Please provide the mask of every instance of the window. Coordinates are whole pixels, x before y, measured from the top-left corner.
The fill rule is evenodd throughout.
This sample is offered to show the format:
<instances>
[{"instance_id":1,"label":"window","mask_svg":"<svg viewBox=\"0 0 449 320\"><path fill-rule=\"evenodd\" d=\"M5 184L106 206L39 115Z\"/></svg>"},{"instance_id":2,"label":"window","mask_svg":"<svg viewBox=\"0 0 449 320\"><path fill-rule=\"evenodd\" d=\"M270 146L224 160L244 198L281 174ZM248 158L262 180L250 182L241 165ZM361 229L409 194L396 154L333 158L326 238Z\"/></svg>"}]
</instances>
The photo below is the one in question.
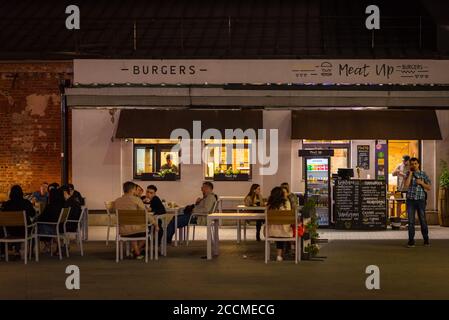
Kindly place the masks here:
<instances>
[{"instance_id":1,"label":"window","mask_svg":"<svg viewBox=\"0 0 449 320\"><path fill-rule=\"evenodd\" d=\"M134 139L134 179L147 180L176 180L180 179L180 174L181 170L180 165L180 157L178 152L172 152L172 147L178 142L173 140L163 139Z\"/></svg>"},{"instance_id":2,"label":"window","mask_svg":"<svg viewBox=\"0 0 449 320\"><path fill-rule=\"evenodd\" d=\"M204 151L206 156L205 171L205 179L224 180L241 180L248 181L251 177L251 163L250 159L251 147L251 141L247 139L243 140L211 140L213 139L205 141Z\"/></svg>"}]
</instances>

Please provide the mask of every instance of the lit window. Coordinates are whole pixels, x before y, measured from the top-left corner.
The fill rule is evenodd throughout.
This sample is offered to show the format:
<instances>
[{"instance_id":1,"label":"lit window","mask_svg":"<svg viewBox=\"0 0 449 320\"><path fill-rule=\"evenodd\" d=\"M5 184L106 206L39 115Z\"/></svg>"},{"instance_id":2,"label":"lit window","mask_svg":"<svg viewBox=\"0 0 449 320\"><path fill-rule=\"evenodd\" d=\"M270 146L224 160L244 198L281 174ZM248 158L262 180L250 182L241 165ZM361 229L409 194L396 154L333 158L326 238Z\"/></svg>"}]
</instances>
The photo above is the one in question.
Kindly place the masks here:
<instances>
[{"instance_id":1,"label":"lit window","mask_svg":"<svg viewBox=\"0 0 449 320\"><path fill-rule=\"evenodd\" d=\"M251 177L251 166L250 162L251 144L250 140L247 139L243 140L205 140L205 147L206 160L205 169L205 179L224 180L249 180Z\"/></svg>"},{"instance_id":2,"label":"lit window","mask_svg":"<svg viewBox=\"0 0 449 320\"><path fill-rule=\"evenodd\" d=\"M147 180L179 180L181 171L179 153L172 151L172 147L177 144L177 140L159 139L134 139L134 179Z\"/></svg>"}]
</instances>

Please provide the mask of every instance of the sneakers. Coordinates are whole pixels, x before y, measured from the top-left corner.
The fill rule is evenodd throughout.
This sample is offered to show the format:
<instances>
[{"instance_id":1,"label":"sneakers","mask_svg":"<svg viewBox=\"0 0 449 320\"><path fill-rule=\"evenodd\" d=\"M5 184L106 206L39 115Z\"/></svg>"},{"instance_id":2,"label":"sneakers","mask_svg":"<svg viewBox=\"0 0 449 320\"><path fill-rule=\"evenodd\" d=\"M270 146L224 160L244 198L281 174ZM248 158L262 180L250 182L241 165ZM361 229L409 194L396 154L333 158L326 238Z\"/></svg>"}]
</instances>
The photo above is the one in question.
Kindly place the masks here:
<instances>
[{"instance_id":1,"label":"sneakers","mask_svg":"<svg viewBox=\"0 0 449 320\"><path fill-rule=\"evenodd\" d=\"M424 246L426 247L430 247L430 244L429 239L425 239L424 242Z\"/></svg>"},{"instance_id":2,"label":"sneakers","mask_svg":"<svg viewBox=\"0 0 449 320\"><path fill-rule=\"evenodd\" d=\"M283 261L283 257L281 256L277 256L276 261L278 262L282 262Z\"/></svg>"},{"instance_id":3,"label":"sneakers","mask_svg":"<svg viewBox=\"0 0 449 320\"><path fill-rule=\"evenodd\" d=\"M409 241L407 245L408 248L414 248L415 247L415 243L413 241Z\"/></svg>"}]
</instances>

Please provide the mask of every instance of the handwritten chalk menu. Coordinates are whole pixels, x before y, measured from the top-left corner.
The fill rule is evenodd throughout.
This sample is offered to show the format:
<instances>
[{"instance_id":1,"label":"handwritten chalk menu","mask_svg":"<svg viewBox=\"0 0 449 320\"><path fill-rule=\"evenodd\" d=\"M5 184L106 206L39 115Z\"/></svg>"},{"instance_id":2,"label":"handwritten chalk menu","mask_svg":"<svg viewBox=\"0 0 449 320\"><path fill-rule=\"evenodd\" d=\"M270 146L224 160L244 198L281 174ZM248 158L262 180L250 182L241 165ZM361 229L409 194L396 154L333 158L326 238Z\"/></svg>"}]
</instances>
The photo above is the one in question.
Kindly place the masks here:
<instances>
[{"instance_id":1,"label":"handwritten chalk menu","mask_svg":"<svg viewBox=\"0 0 449 320\"><path fill-rule=\"evenodd\" d=\"M360 180L360 205L361 209L360 214L360 227L363 229L385 229L386 227L387 208L386 189L386 185L384 181L374 180Z\"/></svg>"},{"instance_id":2,"label":"handwritten chalk menu","mask_svg":"<svg viewBox=\"0 0 449 320\"><path fill-rule=\"evenodd\" d=\"M387 205L386 198L386 185L384 181L370 180L336 180L334 190L335 212L335 225L337 229L359 229L364 230L368 229L377 230L386 228Z\"/></svg>"},{"instance_id":3,"label":"handwritten chalk menu","mask_svg":"<svg viewBox=\"0 0 449 320\"><path fill-rule=\"evenodd\" d=\"M368 145L358 145L357 148L357 165L358 167L363 169L368 170L370 166L370 146Z\"/></svg>"},{"instance_id":4,"label":"handwritten chalk menu","mask_svg":"<svg viewBox=\"0 0 449 320\"><path fill-rule=\"evenodd\" d=\"M352 229L356 225L358 225L359 221L360 204L359 201L359 184L355 182L359 180L336 180L336 183L334 191L334 197L336 213L336 228L347 229Z\"/></svg>"}]
</instances>

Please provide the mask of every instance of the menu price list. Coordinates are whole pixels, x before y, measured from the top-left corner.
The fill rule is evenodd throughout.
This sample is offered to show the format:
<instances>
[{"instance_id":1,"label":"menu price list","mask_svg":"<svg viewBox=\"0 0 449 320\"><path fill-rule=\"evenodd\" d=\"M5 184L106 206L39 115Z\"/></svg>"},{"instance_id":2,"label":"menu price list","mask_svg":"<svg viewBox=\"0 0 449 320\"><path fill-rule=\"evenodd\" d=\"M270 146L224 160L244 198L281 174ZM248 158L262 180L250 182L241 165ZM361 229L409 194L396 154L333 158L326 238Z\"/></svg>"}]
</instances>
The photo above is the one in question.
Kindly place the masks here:
<instances>
[{"instance_id":1,"label":"menu price list","mask_svg":"<svg viewBox=\"0 0 449 320\"><path fill-rule=\"evenodd\" d=\"M385 182L374 180L337 180L335 186L335 191L334 195L336 214L336 229L386 229L386 224L387 207L386 202L386 187Z\"/></svg>"}]
</instances>

